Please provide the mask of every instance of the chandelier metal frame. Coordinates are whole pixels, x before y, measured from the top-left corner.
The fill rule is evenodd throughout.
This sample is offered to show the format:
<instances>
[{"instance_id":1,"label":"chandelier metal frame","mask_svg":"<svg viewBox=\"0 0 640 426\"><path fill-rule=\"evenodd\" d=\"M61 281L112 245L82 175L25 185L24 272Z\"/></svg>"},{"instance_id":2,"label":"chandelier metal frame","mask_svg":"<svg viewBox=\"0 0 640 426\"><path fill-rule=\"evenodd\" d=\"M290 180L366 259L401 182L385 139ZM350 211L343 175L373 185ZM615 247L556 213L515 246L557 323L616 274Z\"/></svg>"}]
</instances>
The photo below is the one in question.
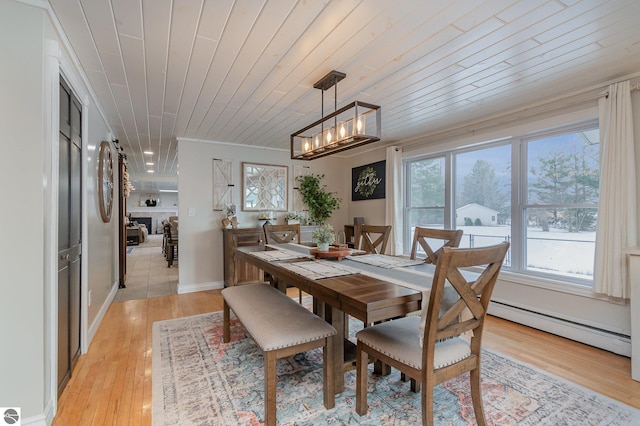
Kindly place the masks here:
<instances>
[{"instance_id":1,"label":"chandelier metal frame","mask_svg":"<svg viewBox=\"0 0 640 426\"><path fill-rule=\"evenodd\" d=\"M324 91L334 86L334 111L309 125L292 134L290 138L292 159L307 160L312 160L374 142L379 141L381 134L381 110L379 106L356 100L338 110L337 105L337 83L344 78L346 74L333 70L313 85L322 91L321 113L324 114Z\"/></svg>"}]
</instances>

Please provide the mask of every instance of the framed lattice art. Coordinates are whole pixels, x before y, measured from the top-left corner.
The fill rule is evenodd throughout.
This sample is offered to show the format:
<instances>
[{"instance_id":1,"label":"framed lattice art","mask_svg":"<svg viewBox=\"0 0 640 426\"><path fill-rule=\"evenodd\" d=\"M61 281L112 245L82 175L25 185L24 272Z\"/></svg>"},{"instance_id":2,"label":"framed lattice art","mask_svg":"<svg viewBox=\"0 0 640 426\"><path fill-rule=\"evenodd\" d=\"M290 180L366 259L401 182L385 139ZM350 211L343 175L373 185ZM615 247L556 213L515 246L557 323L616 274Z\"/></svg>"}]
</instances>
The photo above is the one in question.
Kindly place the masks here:
<instances>
[{"instance_id":1,"label":"framed lattice art","mask_svg":"<svg viewBox=\"0 0 640 426\"><path fill-rule=\"evenodd\" d=\"M287 194L288 190L287 185L288 180L287 175L288 168L284 166L270 165L250 163L242 163L243 180L242 199L242 211L287 211Z\"/></svg>"}]
</instances>

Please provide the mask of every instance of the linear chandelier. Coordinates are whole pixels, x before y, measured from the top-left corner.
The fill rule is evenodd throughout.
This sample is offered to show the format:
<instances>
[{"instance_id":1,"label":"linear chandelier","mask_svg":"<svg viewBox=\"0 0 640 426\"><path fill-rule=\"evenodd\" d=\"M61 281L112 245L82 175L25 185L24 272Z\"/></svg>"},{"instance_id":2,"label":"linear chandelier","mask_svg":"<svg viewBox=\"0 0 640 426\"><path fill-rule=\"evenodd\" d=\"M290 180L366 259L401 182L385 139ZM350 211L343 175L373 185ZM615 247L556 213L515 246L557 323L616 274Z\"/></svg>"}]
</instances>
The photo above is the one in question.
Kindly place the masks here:
<instances>
[{"instance_id":1,"label":"linear chandelier","mask_svg":"<svg viewBox=\"0 0 640 426\"><path fill-rule=\"evenodd\" d=\"M314 88L322 90L322 97L321 114L324 114L324 91L334 86L334 112L307 126L291 135L291 159L311 160L381 140L381 111L379 106L359 101L355 101L337 110L337 83L344 78L346 74L333 70L314 84Z\"/></svg>"}]
</instances>

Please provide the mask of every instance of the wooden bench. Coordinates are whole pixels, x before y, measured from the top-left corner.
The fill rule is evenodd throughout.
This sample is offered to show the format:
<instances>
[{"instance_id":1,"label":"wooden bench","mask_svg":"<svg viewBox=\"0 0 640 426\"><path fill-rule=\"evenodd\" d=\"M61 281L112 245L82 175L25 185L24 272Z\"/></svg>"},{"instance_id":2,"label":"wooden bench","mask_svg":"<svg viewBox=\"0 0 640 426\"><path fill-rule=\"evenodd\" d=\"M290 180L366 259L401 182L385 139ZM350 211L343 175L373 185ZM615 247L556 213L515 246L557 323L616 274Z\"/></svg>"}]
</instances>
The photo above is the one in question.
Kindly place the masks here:
<instances>
[{"instance_id":1,"label":"wooden bench","mask_svg":"<svg viewBox=\"0 0 640 426\"><path fill-rule=\"evenodd\" d=\"M224 300L224 318L223 341L230 342L230 309L236 316L264 353L265 363L264 377L265 389L265 426L276 425L276 359L287 357L319 347L323 347L323 400L325 408L330 409L335 406L334 364L332 359L335 330L331 325L280 291L266 284L253 284L225 288L222 292Z\"/></svg>"}]
</instances>

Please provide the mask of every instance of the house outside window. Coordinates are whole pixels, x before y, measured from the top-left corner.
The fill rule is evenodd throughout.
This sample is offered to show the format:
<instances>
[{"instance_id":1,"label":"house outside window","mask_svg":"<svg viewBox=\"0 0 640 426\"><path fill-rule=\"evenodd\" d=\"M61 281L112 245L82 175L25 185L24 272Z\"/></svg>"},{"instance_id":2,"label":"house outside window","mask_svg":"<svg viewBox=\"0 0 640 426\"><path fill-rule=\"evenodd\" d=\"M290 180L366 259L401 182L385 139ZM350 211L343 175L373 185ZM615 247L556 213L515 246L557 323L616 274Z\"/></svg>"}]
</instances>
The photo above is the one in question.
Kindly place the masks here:
<instances>
[{"instance_id":1,"label":"house outside window","mask_svg":"<svg viewBox=\"0 0 640 426\"><path fill-rule=\"evenodd\" d=\"M591 286L592 282L599 184L599 131L596 120L551 131L544 131L525 137L514 137L496 144L477 145L470 149L458 149L428 157L405 160L407 203L405 207L405 253L410 252L414 226L463 229L464 233L460 247L475 247L496 244L502 241L511 241L511 248L505 261L504 269L517 273L558 278L562 282Z\"/></svg>"}]
</instances>

